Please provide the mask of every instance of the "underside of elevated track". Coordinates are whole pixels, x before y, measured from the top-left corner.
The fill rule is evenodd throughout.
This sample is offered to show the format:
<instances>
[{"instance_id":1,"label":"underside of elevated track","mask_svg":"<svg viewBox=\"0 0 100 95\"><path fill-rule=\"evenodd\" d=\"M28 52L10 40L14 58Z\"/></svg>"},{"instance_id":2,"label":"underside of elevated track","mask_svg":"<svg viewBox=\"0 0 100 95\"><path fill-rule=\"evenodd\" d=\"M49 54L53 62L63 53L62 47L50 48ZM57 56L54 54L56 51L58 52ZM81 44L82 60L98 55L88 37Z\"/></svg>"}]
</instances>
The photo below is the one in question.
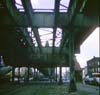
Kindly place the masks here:
<instances>
[{"instance_id":1,"label":"underside of elevated track","mask_svg":"<svg viewBox=\"0 0 100 95\"><path fill-rule=\"evenodd\" d=\"M69 4L63 3L63 0L51 0L53 3L53 8L51 9L45 8L45 5L44 6L43 8L35 8L34 4L32 4L32 0L0 0L0 55L3 56L5 65L9 65L13 67L11 68L20 67L32 67L36 68L41 72L48 75L48 70L46 70L47 68L66 67L70 67L70 87L69 91L74 91L75 85L75 73L74 54L76 53L80 53L80 46L85 39L89 36L96 27L100 26L99 21L99 0L64 0L67 2L69 1ZM45 36L43 35L48 35L48 36L45 40L45 45L42 44L44 40L42 36ZM46 30L44 34L40 34L44 31L42 30ZM49 39L47 38L51 36L53 36ZM12 71L14 71L13 68Z\"/></svg>"}]
</instances>

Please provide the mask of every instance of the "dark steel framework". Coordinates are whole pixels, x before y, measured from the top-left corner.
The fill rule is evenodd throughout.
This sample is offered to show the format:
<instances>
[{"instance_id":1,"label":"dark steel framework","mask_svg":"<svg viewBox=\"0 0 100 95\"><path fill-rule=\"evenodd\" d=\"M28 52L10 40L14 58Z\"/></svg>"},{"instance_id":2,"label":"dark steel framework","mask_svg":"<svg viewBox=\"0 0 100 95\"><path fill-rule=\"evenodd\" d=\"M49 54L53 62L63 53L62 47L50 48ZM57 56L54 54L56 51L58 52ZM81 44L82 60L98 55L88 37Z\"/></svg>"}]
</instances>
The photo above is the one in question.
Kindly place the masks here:
<instances>
[{"instance_id":1,"label":"dark steel framework","mask_svg":"<svg viewBox=\"0 0 100 95\"><path fill-rule=\"evenodd\" d=\"M21 66L34 67L38 68L41 72L45 73L43 69L54 67L56 68L57 66L61 67L62 66L69 66L70 68L70 79L71 79L69 92L72 92L77 90L75 86L75 75L74 64L73 57L74 59L74 54L80 50L79 47L80 45L84 40L92 31L92 30L98 26L99 26L99 0L94 0L91 4L91 0L70 0L69 6L64 5L60 3L62 1L60 0L55 0L54 10L53 8L51 12L36 12L32 7L30 0L21 0L23 5L17 4L15 0L1 0L0 3L0 18L4 18L0 20L0 44L4 43L0 48L0 52L4 57L4 59L7 65L9 65L14 66L12 70L13 72L13 76L14 78L14 68L18 66L21 67ZM52 47L47 46L43 47L42 44L39 33L39 28L53 28L53 32ZM60 46L58 47L55 46L56 37L57 29L58 27L62 29L62 38L60 42ZM66 8L67 12L60 12L60 6L62 6ZM17 9L16 4L23 7L22 9ZM31 35L29 35L28 27L32 28L31 29ZM37 46L35 46L33 38L37 42ZM46 11L51 9L45 9ZM14 81L14 80L12 77L12 81ZM41 10L45 10L43 9L38 9ZM93 11L90 10L94 9L93 10Z\"/></svg>"}]
</instances>

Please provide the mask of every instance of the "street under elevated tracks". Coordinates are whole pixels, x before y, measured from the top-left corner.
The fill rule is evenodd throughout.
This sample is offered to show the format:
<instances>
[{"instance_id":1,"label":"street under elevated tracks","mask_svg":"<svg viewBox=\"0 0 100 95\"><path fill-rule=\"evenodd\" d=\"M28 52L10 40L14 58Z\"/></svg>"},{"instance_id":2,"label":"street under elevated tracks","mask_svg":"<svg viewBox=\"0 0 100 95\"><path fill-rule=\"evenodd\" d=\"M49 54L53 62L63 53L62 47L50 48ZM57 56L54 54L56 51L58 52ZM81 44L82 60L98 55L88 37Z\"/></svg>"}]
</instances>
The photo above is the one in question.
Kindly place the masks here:
<instances>
[{"instance_id":1,"label":"street under elevated tracks","mask_svg":"<svg viewBox=\"0 0 100 95\"><path fill-rule=\"evenodd\" d=\"M68 87L64 85L58 86L60 85L46 85L42 84L36 85L25 85L19 84L15 85L5 85L5 84L1 86L0 91L5 95L13 95L11 94L20 95L27 95L37 93L37 95L39 95L43 92L43 95L50 95L54 93L57 95L62 95L67 94L67 90L69 92L77 92L77 88L75 78L75 65L74 58L76 53L80 53L80 46L84 41L92 32L96 27L100 26L99 21L99 0L69 0L69 3L62 3L65 1L63 0L52 0L52 7L51 6L49 10L44 1L44 5L43 8L35 8L35 6L32 1L36 1L34 0L0 0L0 56L3 56L5 66L10 66L11 68L9 69L12 73L10 78L12 78L12 83L16 82L14 80L16 76L15 71L16 68L18 68L18 81L20 81L20 68L22 67L26 67L27 69L27 73L25 77L25 83L29 82L30 72L30 68L38 69L36 70L41 73L45 76L49 76L49 78L54 78L55 69L59 68L60 79L59 80L60 84L62 84L62 74L61 76L63 66L71 68L70 69L70 83L68 88L65 87ZM1 78L4 74L2 72L8 72L8 69L3 69L1 72ZM57 89L58 92L54 91ZM44 30L46 32L43 34ZM49 35L45 37L44 38L45 35ZM65 92L62 91L64 90Z\"/></svg>"},{"instance_id":2,"label":"street under elevated tracks","mask_svg":"<svg viewBox=\"0 0 100 95\"><path fill-rule=\"evenodd\" d=\"M6 84L0 85L0 94L3 95L99 95L99 91L100 89L99 87L87 85L79 83L77 85L78 89L77 87L77 92L71 93L68 92L68 90L69 84L58 85L58 84L42 83L34 83L30 84Z\"/></svg>"}]
</instances>

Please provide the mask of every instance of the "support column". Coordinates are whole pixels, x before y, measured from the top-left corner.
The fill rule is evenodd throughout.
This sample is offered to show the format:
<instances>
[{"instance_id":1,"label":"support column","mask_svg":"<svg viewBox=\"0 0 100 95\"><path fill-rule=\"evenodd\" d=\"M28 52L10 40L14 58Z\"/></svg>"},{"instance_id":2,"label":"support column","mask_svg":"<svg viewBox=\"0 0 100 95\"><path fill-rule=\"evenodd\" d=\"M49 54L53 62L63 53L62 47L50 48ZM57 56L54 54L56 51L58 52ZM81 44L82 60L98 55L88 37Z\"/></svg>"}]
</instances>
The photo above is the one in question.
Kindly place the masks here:
<instances>
[{"instance_id":1,"label":"support column","mask_svg":"<svg viewBox=\"0 0 100 95\"><path fill-rule=\"evenodd\" d=\"M69 88L69 92L76 92L77 90L75 80L75 69L74 56L74 40L72 35L71 33L69 44L69 59L70 73L70 81Z\"/></svg>"},{"instance_id":2,"label":"support column","mask_svg":"<svg viewBox=\"0 0 100 95\"><path fill-rule=\"evenodd\" d=\"M52 71L50 67L49 71L50 69L50 81L52 84Z\"/></svg>"},{"instance_id":3,"label":"support column","mask_svg":"<svg viewBox=\"0 0 100 95\"><path fill-rule=\"evenodd\" d=\"M36 82L37 78L36 80L37 77L36 72L36 68L34 68L34 78Z\"/></svg>"},{"instance_id":4,"label":"support column","mask_svg":"<svg viewBox=\"0 0 100 95\"><path fill-rule=\"evenodd\" d=\"M20 83L20 67L18 67L18 83Z\"/></svg>"},{"instance_id":5,"label":"support column","mask_svg":"<svg viewBox=\"0 0 100 95\"><path fill-rule=\"evenodd\" d=\"M59 73L60 77L59 80L59 84L60 84L64 83L62 81L62 67L60 65L59 69Z\"/></svg>"},{"instance_id":6,"label":"support column","mask_svg":"<svg viewBox=\"0 0 100 95\"><path fill-rule=\"evenodd\" d=\"M38 74L38 69L36 69L36 80L37 82Z\"/></svg>"},{"instance_id":7,"label":"support column","mask_svg":"<svg viewBox=\"0 0 100 95\"><path fill-rule=\"evenodd\" d=\"M34 69L34 81L35 79L35 67Z\"/></svg>"},{"instance_id":8,"label":"support column","mask_svg":"<svg viewBox=\"0 0 100 95\"><path fill-rule=\"evenodd\" d=\"M13 65L12 70L12 81L14 84L15 72L15 67Z\"/></svg>"},{"instance_id":9,"label":"support column","mask_svg":"<svg viewBox=\"0 0 100 95\"><path fill-rule=\"evenodd\" d=\"M57 83L57 66L55 69L55 80Z\"/></svg>"},{"instance_id":10,"label":"support column","mask_svg":"<svg viewBox=\"0 0 100 95\"><path fill-rule=\"evenodd\" d=\"M26 67L28 68L27 74L28 72L27 78L27 82L29 82L29 73L30 67Z\"/></svg>"}]
</instances>

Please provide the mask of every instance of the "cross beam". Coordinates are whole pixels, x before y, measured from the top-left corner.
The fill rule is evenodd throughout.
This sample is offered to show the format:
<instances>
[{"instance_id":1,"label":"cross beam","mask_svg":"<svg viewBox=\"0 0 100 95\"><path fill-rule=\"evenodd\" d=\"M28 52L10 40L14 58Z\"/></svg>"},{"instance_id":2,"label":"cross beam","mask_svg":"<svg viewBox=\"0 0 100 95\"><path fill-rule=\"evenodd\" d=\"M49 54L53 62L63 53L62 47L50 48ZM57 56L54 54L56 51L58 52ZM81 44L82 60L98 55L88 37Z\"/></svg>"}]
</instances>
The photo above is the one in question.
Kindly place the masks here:
<instances>
[{"instance_id":1,"label":"cross beam","mask_svg":"<svg viewBox=\"0 0 100 95\"><path fill-rule=\"evenodd\" d=\"M4 25L13 26L16 24L16 26L24 27L28 27L32 26L30 24L30 22L27 17L25 13L26 12L19 12L15 6L14 2L13 1L15 0L8 1L10 0L6 0L6 2L5 2L9 12L10 12L10 16L12 17L11 19L7 14L5 17L5 14L0 15L1 18L4 18L0 20L0 25ZM53 27L55 26L54 21L55 16L54 14L56 13L52 12L51 13L49 12L33 12L32 14L33 26L36 27L45 27L43 28L49 27L47 28ZM76 17L75 18L74 26L77 27L90 27L96 25L98 26L99 24L99 14L97 18L97 15L96 17L88 16L83 15L83 13L77 13ZM69 15L71 15L71 13L69 12L67 13L59 13L59 17L57 18L60 19L56 21L58 22L57 25L59 27L68 27L69 22L70 20ZM14 21L12 24L12 18Z\"/></svg>"},{"instance_id":2,"label":"cross beam","mask_svg":"<svg viewBox=\"0 0 100 95\"><path fill-rule=\"evenodd\" d=\"M59 53L60 55L62 52L63 47L64 49L64 44L67 43L66 40L68 38L69 34L67 30L68 29L64 29L64 27L62 31L64 31L62 33L62 37L60 46Z\"/></svg>"},{"instance_id":3,"label":"cross beam","mask_svg":"<svg viewBox=\"0 0 100 95\"><path fill-rule=\"evenodd\" d=\"M64 47L66 41L67 43L68 38L67 40L68 35L69 37L71 33L72 35L72 33L75 34L78 32L74 29L76 28L75 25L77 22L81 21L82 25L83 25L84 20L83 22L84 19L84 14L82 17L81 15L81 19L80 21L77 15L78 12L82 12L85 6L87 0L82 0L81 2L78 0L74 0L76 1L71 0L70 3L68 10L68 18L69 18L67 22L69 35L66 31L66 33L62 39L61 45L60 48L60 52L61 52L63 47ZM76 21L77 17L79 21L76 22ZM79 27L79 29L80 29L80 28ZM78 31L79 31L79 30L78 29ZM74 34L74 36L75 36L75 35Z\"/></svg>"},{"instance_id":4,"label":"cross beam","mask_svg":"<svg viewBox=\"0 0 100 95\"><path fill-rule=\"evenodd\" d=\"M38 44L38 46L40 50L41 53L42 51L42 47L40 37L37 29L35 28L36 29L33 28L34 24L33 20L35 20L31 17L33 17L33 13L32 6L29 0L22 0L22 3L24 7L25 11L30 22L30 24L34 33L34 35L36 38L36 40Z\"/></svg>"},{"instance_id":5,"label":"cross beam","mask_svg":"<svg viewBox=\"0 0 100 95\"><path fill-rule=\"evenodd\" d=\"M55 24L53 31L53 48L52 52L54 55L55 47L55 42L56 36L57 24L58 22L57 21L59 16L59 12L60 0L55 0L55 8L54 21L54 26Z\"/></svg>"},{"instance_id":6,"label":"cross beam","mask_svg":"<svg viewBox=\"0 0 100 95\"><path fill-rule=\"evenodd\" d=\"M82 12L84 8L87 1L88 0L81 0L83 1L77 0L72 1L74 0L70 0L70 4L68 10L68 17L69 15L68 19L69 17L68 24L71 25L73 23L77 14L78 13Z\"/></svg>"}]
</instances>

